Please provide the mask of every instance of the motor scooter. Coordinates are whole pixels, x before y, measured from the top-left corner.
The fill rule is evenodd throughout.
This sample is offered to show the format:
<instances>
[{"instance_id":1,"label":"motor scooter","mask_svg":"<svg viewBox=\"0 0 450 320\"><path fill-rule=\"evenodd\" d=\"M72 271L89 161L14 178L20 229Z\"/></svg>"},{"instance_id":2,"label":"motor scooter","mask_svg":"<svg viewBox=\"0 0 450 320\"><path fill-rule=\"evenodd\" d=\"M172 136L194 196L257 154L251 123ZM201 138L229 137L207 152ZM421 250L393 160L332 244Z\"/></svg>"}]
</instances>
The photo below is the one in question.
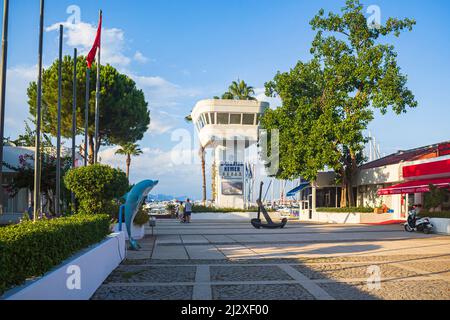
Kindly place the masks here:
<instances>
[{"instance_id":1,"label":"motor scooter","mask_svg":"<svg viewBox=\"0 0 450 320\"><path fill-rule=\"evenodd\" d=\"M406 232L422 232L426 234L430 234L433 230L433 226L431 222L429 217L425 217L423 218L419 217L416 210L415 209L409 212L409 214L408 219L404 226Z\"/></svg>"}]
</instances>

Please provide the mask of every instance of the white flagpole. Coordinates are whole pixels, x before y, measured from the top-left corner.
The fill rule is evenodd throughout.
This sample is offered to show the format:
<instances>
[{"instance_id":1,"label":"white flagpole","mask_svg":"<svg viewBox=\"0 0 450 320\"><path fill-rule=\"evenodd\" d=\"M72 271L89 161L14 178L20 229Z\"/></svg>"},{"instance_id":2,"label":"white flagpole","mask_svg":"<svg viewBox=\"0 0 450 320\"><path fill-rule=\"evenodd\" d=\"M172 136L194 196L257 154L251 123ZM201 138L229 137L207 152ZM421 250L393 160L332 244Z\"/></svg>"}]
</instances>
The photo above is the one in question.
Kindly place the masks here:
<instances>
[{"instance_id":1,"label":"white flagpole","mask_svg":"<svg viewBox=\"0 0 450 320\"><path fill-rule=\"evenodd\" d=\"M95 136L94 163L97 164L98 162L99 141L99 120L100 114L99 116L100 109L99 111L100 105L99 107L100 99L100 78L101 56L101 38L100 40L100 44L97 53L97 75L96 92L95 113ZM99 16L99 21L103 20L102 19L102 12L100 9Z\"/></svg>"}]
</instances>

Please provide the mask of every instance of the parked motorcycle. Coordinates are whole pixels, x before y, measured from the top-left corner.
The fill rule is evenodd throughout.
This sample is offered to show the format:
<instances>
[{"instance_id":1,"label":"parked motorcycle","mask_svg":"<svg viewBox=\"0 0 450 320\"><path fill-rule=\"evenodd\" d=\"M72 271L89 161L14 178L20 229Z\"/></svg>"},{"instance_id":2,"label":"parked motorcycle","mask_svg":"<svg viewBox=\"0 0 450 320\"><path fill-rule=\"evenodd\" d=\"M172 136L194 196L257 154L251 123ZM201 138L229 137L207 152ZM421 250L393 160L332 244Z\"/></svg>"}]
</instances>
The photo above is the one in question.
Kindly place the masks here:
<instances>
[{"instance_id":1,"label":"parked motorcycle","mask_svg":"<svg viewBox=\"0 0 450 320\"><path fill-rule=\"evenodd\" d=\"M405 231L410 232L422 232L426 234L430 234L433 230L433 226L430 220L430 218L426 217L422 218L418 216L418 215L415 209L409 212L409 214L408 219L404 226L405 227Z\"/></svg>"}]
</instances>

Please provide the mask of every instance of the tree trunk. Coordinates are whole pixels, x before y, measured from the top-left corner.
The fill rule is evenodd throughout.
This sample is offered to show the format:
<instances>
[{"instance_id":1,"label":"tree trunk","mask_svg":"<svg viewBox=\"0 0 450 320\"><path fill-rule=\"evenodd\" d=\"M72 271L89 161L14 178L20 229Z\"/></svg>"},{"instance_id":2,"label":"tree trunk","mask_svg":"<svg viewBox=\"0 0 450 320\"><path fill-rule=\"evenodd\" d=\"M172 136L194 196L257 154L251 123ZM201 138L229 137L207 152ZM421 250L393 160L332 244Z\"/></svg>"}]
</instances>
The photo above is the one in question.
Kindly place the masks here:
<instances>
[{"instance_id":1,"label":"tree trunk","mask_svg":"<svg viewBox=\"0 0 450 320\"><path fill-rule=\"evenodd\" d=\"M129 181L130 173L131 157L132 156L128 154L127 156L126 165L126 175Z\"/></svg>"},{"instance_id":2,"label":"tree trunk","mask_svg":"<svg viewBox=\"0 0 450 320\"><path fill-rule=\"evenodd\" d=\"M89 135L89 144L88 157L88 161L89 165L93 165L94 163L94 137L93 135Z\"/></svg>"},{"instance_id":3,"label":"tree trunk","mask_svg":"<svg viewBox=\"0 0 450 320\"><path fill-rule=\"evenodd\" d=\"M216 178L217 174L216 167L216 162L215 159L212 165L212 182L211 186L212 190L212 201L215 201L217 195L216 184Z\"/></svg>"},{"instance_id":4,"label":"tree trunk","mask_svg":"<svg viewBox=\"0 0 450 320\"><path fill-rule=\"evenodd\" d=\"M353 185L355 180L355 176L357 171L357 163L356 156L354 152L350 150L351 160L351 166L349 170L350 181L348 183L348 187L349 205L355 208L356 204L356 203L353 191Z\"/></svg>"},{"instance_id":5,"label":"tree trunk","mask_svg":"<svg viewBox=\"0 0 450 320\"><path fill-rule=\"evenodd\" d=\"M206 185L206 165L205 152L205 148L201 147L200 152L201 157L202 173L203 184L202 188L203 194L202 192L203 200L203 204L206 205L207 196Z\"/></svg>"},{"instance_id":6,"label":"tree trunk","mask_svg":"<svg viewBox=\"0 0 450 320\"><path fill-rule=\"evenodd\" d=\"M343 208L347 207L347 189L346 184L342 184L341 189L341 198L340 207Z\"/></svg>"},{"instance_id":7,"label":"tree trunk","mask_svg":"<svg viewBox=\"0 0 450 320\"><path fill-rule=\"evenodd\" d=\"M341 180L342 178L341 187L341 196L340 207L343 208L347 207L348 202L347 201L347 180L346 173L345 169L341 169Z\"/></svg>"}]
</instances>

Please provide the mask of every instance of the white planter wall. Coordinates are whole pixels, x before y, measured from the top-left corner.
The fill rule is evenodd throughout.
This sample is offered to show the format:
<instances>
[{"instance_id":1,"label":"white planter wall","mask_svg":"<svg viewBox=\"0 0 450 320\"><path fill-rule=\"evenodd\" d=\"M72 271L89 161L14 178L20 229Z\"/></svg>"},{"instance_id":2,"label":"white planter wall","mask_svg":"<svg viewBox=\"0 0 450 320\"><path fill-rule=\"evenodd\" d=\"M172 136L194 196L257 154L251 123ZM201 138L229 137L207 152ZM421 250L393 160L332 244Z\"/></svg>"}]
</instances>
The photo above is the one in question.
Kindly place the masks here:
<instances>
[{"instance_id":1,"label":"white planter wall","mask_svg":"<svg viewBox=\"0 0 450 320\"><path fill-rule=\"evenodd\" d=\"M433 224L434 228L434 232L440 234L445 234L450 235L450 219L435 218L431 218L431 223Z\"/></svg>"},{"instance_id":2,"label":"white planter wall","mask_svg":"<svg viewBox=\"0 0 450 320\"><path fill-rule=\"evenodd\" d=\"M145 225L141 226L138 226L134 224L132 224L131 231L132 237L136 240L140 240L144 238L145 236ZM125 223L123 223L122 226L122 231L123 231L125 235L125 239L128 240L128 234ZM116 224L115 227L115 232L119 232L119 224Z\"/></svg>"},{"instance_id":3,"label":"white planter wall","mask_svg":"<svg viewBox=\"0 0 450 320\"><path fill-rule=\"evenodd\" d=\"M96 291L106 279L119 265L125 258L126 253L125 246L125 233L116 233L111 235L104 241L79 253L40 278L29 282L22 286L11 290L4 295L1 299L10 300L89 300Z\"/></svg>"},{"instance_id":4,"label":"white planter wall","mask_svg":"<svg viewBox=\"0 0 450 320\"><path fill-rule=\"evenodd\" d=\"M316 213L318 217L318 221L327 223L336 224L358 224L361 222L360 218L360 214L356 213L335 213L321 212Z\"/></svg>"},{"instance_id":5,"label":"white planter wall","mask_svg":"<svg viewBox=\"0 0 450 320\"><path fill-rule=\"evenodd\" d=\"M307 221L323 223L336 224L365 224L380 223L385 221L394 220L394 216L391 214L385 214L363 213L344 213L322 212L314 212L311 219L309 219L309 214L305 212L300 215L300 221Z\"/></svg>"}]
</instances>

